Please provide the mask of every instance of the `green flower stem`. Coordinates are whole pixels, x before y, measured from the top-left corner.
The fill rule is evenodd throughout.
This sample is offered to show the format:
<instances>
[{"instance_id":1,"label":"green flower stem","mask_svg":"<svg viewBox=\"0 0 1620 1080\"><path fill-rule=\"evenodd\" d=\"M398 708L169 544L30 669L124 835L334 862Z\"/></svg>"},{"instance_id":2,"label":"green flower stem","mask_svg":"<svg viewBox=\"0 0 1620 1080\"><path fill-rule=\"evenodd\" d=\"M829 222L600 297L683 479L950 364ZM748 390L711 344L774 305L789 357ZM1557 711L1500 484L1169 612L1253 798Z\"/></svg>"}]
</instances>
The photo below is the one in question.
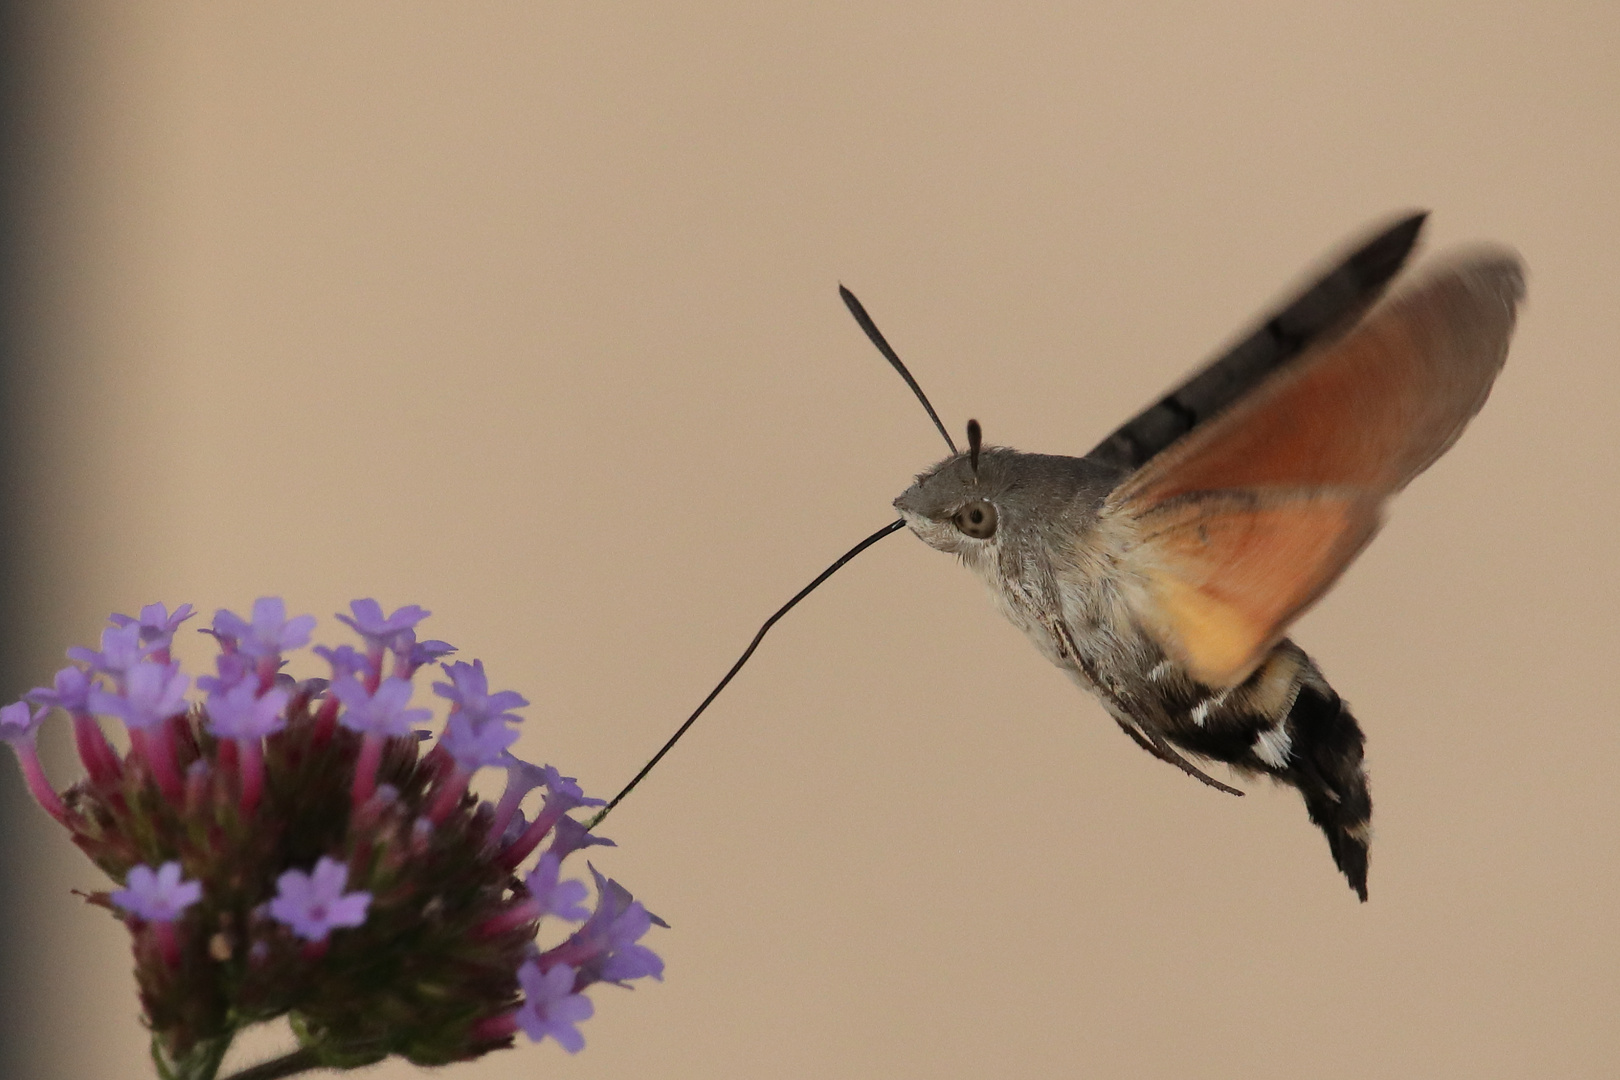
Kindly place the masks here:
<instances>
[{"instance_id":1,"label":"green flower stem","mask_svg":"<svg viewBox=\"0 0 1620 1080\"><path fill-rule=\"evenodd\" d=\"M233 1033L200 1042L183 1058L172 1062L167 1059L159 1039L154 1035L151 1051L152 1057L162 1080L214 1080L220 1065L234 1037Z\"/></svg>"},{"instance_id":2,"label":"green flower stem","mask_svg":"<svg viewBox=\"0 0 1620 1080\"><path fill-rule=\"evenodd\" d=\"M272 1059L233 1074L224 1080L277 1080L321 1067L318 1056L315 1051L309 1048L301 1048L277 1058Z\"/></svg>"},{"instance_id":3,"label":"green flower stem","mask_svg":"<svg viewBox=\"0 0 1620 1080\"><path fill-rule=\"evenodd\" d=\"M235 1035L234 1030L231 1034L198 1044L184 1059L172 1062L167 1060L158 1041L153 1040L152 1055L161 1080L216 1080L219 1069ZM272 1059L268 1060L231 1074L223 1080L278 1080L323 1067L318 1051L309 1047L304 1047Z\"/></svg>"}]
</instances>

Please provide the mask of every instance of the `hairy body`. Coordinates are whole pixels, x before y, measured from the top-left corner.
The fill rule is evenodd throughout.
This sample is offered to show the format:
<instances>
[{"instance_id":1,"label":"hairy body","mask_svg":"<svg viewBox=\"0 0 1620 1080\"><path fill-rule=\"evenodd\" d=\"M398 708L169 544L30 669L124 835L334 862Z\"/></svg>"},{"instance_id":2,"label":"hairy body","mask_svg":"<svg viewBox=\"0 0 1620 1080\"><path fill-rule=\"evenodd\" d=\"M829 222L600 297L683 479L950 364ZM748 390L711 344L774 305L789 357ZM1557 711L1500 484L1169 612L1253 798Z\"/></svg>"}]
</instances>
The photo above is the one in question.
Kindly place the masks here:
<instances>
[{"instance_id":1,"label":"hairy body","mask_svg":"<svg viewBox=\"0 0 1620 1080\"><path fill-rule=\"evenodd\" d=\"M1100 701L1122 729L1150 753L1224 790L1233 792L1186 760L1184 753L1228 764L1244 774L1266 776L1300 790L1312 820L1326 833L1334 860L1358 894L1365 900L1371 803L1362 762L1363 736L1354 719L1305 652L1285 637L1247 678L1234 686L1211 687L1196 680L1164 650L1136 614L1147 583L1136 574L1129 556L1137 541L1132 523L1102 515L1106 498L1123 480L1122 469L1083 458L1028 454L1004 448L985 448L979 458L974 493L998 507L997 534L983 541L965 536L951 524L946 505L929 494L970 487L969 456L956 454L925 474L895 502L908 526L929 545L954 554L983 581L1002 612L1044 656ZM1024 512L1025 506L1050 508L1037 513Z\"/></svg>"},{"instance_id":2,"label":"hairy body","mask_svg":"<svg viewBox=\"0 0 1620 1080\"><path fill-rule=\"evenodd\" d=\"M986 583L1002 610L1048 658L1099 699L1122 729L1147 751L1220 790L1242 794L1201 771L1186 755L1222 762L1247 775L1265 775L1297 789L1351 887L1366 900L1370 803L1363 763L1363 735L1354 717L1309 657L1284 634L1289 624L1327 590L1378 530L1385 503L1448 448L1483 404L1505 359L1524 282L1517 258L1501 248L1478 248L1441 263L1387 299L1382 295L1411 252L1424 217L1412 214L1372 236L1231 349L1111 434L1084 457L1042 455L980 445L978 423L969 421L969 446L928 469L894 502L906 525L931 547L956 555ZM911 381L858 306L851 306L876 343Z\"/></svg>"}]
</instances>

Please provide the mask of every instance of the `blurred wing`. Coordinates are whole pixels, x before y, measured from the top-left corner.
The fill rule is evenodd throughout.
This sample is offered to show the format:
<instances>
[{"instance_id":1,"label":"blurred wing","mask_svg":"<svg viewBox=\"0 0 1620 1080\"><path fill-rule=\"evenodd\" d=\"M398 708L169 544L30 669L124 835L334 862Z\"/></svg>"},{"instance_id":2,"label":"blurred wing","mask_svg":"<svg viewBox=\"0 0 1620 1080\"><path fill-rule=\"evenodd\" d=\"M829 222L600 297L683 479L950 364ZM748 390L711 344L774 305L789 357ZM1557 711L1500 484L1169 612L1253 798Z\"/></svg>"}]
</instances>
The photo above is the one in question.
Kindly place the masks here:
<instances>
[{"instance_id":1,"label":"blurred wing","mask_svg":"<svg viewBox=\"0 0 1620 1080\"><path fill-rule=\"evenodd\" d=\"M1417 240L1427 214L1415 212L1385 225L1349 252L1327 262L1331 268L1314 276L1310 284L1223 354L1127 422L1086 455L1089 459L1127 471L1135 470L1196 427L1225 410L1274 371L1355 322L1375 303L1406 261Z\"/></svg>"},{"instance_id":2,"label":"blurred wing","mask_svg":"<svg viewBox=\"0 0 1620 1080\"><path fill-rule=\"evenodd\" d=\"M1445 451L1484 402L1505 358L1523 285L1518 259L1503 250L1487 250L1444 263L1377 307L1338 339L1319 344L1268 375L1216 417L1196 427L1131 475L1108 499L1104 514L1130 523L1135 539L1126 559L1142 589L1137 613L1166 650L1209 686L1241 683L1283 635L1287 625L1334 582L1378 528L1382 504Z\"/></svg>"}]
</instances>

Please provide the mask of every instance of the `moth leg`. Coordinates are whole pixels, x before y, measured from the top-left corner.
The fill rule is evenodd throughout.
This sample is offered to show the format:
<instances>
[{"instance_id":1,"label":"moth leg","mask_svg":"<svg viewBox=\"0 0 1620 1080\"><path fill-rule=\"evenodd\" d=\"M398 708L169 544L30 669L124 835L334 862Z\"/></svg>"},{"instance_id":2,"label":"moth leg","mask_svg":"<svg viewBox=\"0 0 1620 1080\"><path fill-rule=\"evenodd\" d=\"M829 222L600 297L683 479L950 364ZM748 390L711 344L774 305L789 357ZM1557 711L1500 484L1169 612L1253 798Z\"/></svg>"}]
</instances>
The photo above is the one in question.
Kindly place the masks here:
<instances>
[{"instance_id":1,"label":"moth leg","mask_svg":"<svg viewBox=\"0 0 1620 1080\"><path fill-rule=\"evenodd\" d=\"M1154 738L1130 723L1115 717L1117 723L1138 745L1158 759L1173 765L1209 786L1232 795L1241 796L1246 794L1241 790L1225 784L1211 777L1188 761L1164 740Z\"/></svg>"},{"instance_id":2,"label":"moth leg","mask_svg":"<svg viewBox=\"0 0 1620 1080\"><path fill-rule=\"evenodd\" d=\"M1141 747L1153 756L1178 768L1187 774L1220 791L1241 797L1244 792L1214 779L1188 761L1166 742L1162 736L1151 734L1136 724L1121 719L1120 714L1130 715L1130 712L1110 686L1086 660L1065 623L1058 620L1047 623L1047 627L1057 645L1059 657L1072 663L1078 668L1098 694L1106 699L1114 707L1108 710L1122 729Z\"/></svg>"}]
</instances>

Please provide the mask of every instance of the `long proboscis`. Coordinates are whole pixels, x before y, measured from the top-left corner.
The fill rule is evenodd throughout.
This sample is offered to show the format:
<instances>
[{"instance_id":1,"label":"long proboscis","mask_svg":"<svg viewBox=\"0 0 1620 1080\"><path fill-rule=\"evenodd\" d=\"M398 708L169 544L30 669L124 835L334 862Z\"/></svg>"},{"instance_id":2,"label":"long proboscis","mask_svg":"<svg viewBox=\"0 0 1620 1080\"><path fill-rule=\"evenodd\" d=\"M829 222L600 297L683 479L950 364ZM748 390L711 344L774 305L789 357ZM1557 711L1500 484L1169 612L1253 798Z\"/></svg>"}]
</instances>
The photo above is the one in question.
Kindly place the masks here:
<instances>
[{"instance_id":1,"label":"long proboscis","mask_svg":"<svg viewBox=\"0 0 1620 1080\"><path fill-rule=\"evenodd\" d=\"M904 527L904 521L894 521L867 537L833 563L766 620L739 658L687 719L629 782L589 821L588 828L594 828L639 784L684 735L749 660L769 630L790 610L834 573L874 543ZM885 357L917 397L953 454L959 453L951 436L918 383L895 352L859 300L848 288L840 284L839 293L855 320L881 354ZM978 452L977 423L972 420L969 430L976 470Z\"/></svg>"},{"instance_id":2,"label":"long proboscis","mask_svg":"<svg viewBox=\"0 0 1620 1080\"><path fill-rule=\"evenodd\" d=\"M657 752L609 803L590 820L587 828L594 828L633 790L685 734L751 657L768 631L790 610L843 566L876 542L904 527L904 522L898 520L888 524L853 547L796 594L765 621L739 658L693 712Z\"/></svg>"},{"instance_id":3,"label":"long proboscis","mask_svg":"<svg viewBox=\"0 0 1620 1080\"><path fill-rule=\"evenodd\" d=\"M857 297L846 287L840 284L838 292L858 324L873 344L897 371L919 400L954 455L958 450L948 431L919 385L880 331Z\"/></svg>"}]
</instances>

